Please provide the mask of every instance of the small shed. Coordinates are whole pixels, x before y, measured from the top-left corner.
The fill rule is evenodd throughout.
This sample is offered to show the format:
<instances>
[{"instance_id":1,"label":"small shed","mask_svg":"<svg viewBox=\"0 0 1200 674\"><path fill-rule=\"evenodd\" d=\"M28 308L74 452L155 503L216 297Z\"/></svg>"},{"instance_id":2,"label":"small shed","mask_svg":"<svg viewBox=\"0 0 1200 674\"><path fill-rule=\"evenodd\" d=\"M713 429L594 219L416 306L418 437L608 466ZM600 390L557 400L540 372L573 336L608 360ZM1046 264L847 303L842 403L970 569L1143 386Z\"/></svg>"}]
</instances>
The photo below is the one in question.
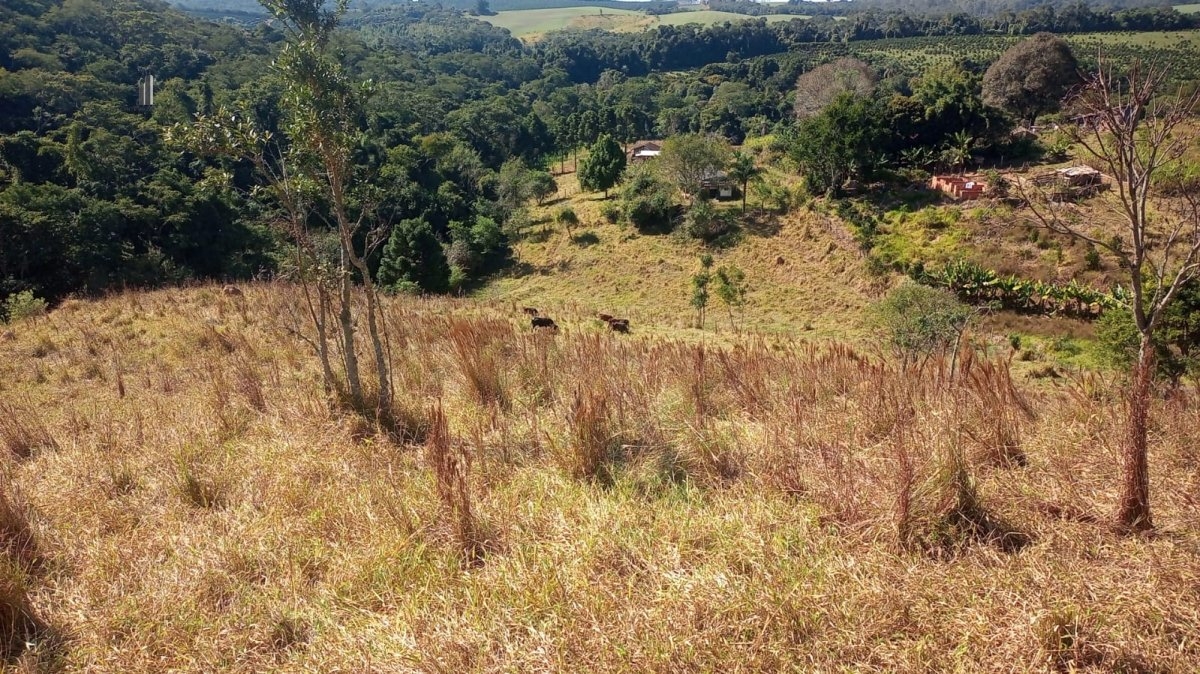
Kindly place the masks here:
<instances>
[{"instance_id":1,"label":"small shed","mask_svg":"<svg viewBox=\"0 0 1200 674\"><path fill-rule=\"evenodd\" d=\"M724 171L716 171L710 173L703 178L701 184L701 189L702 195L708 198L713 198L721 200L735 198L737 189L735 184Z\"/></svg>"},{"instance_id":2,"label":"small shed","mask_svg":"<svg viewBox=\"0 0 1200 674\"><path fill-rule=\"evenodd\" d=\"M631 164L647 161L661 155L662 146L662 142L654 140L639 140L632 144L627 153L627 162Z\"/></svg>"}]
</instances>

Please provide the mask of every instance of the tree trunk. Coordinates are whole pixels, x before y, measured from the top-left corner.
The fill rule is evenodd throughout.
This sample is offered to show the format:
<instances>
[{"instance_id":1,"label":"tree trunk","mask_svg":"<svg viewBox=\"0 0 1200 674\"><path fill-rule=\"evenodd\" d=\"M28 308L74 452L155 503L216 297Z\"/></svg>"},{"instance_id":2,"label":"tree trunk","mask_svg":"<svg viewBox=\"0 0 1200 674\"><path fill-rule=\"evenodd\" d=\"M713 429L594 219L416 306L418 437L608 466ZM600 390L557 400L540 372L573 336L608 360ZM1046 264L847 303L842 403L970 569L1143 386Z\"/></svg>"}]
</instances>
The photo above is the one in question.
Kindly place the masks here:
<instances>
[{"instance_id":1,"label":"tree trunk","mask_svg":"<svg viewBox=\"0 0 1200 674\"><path fill-rule=\"evenodd\" d=\"M313 317L317 334L318 354L322 370L325 391L327 395L332 394L335 388L333 371L330 362L327 323L329 312L330 302L327 290L319 285L322 281L318 280L318 308Z\"/></svg>"},{"instance_id":2,"label":"tree trunk","mask_svg":"<svg viewBox=\"0 0 1200 674\"><path fill-rule=\"evenodd\" d=\"M1151 530L1154 526L1151 518L1147 448L1148 423L1151 398L1151 386L1155 365L1154 343L1150 335L1142 334L1138 359L1134 367L1132 386L1129 396L1129 413L1127 433L1122 453L1122 490L1117 518L1117 527L1130 532Z\"/></svg>"},{"instance_id":3,"label":"tree trunk","mask_svg":"<svg viewBox=\"0 0 1200 674\"><path fill-rule=\"evenodd\" d=\"M377 411L381 413L390 413L392 405L389 370L383 347L377 316L379 310L377 293L366 260L355 251L353 235L355 227L351 222L347 213L344 184L341 179L341 173L330 172L330 184L343 252L343 266L357 270L361 277L367 300L367 314L368 334L372 344L378 382ZM349 312L348 292L343 307ZM363 401L360 385L356 400ZM358 378L357 361L355 357L355 377ZM331 159L326 162L332 166L337 159ZM351 279L348 272L346 278Z\"/></svg>"},{"instance_id":4,"label":"tree trunk","mask_svg":"<svg viewBox=\"0 0 1200 674\"><path fill-rule=\"evenodd\" d=\"M351 267L349 263L349 253L343 244L339 269L339 321L341 326L343 343L343 353L349 395L356 404L363 401L361 382L355 346L354 330L351 304L352 276Z\"/></svg>"}]
</instances>

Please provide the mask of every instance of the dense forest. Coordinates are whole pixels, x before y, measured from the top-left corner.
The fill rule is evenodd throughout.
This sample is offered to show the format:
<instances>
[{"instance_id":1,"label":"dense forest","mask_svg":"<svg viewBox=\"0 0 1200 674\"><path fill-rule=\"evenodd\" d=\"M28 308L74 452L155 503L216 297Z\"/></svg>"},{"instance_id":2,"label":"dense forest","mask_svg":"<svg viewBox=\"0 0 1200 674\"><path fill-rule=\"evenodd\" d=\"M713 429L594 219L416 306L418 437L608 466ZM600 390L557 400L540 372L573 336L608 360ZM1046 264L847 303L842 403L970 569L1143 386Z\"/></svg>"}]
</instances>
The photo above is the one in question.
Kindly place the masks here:
<instances>
[{"instance_id":1,"label":"dense forest","mask_svg":"<svg viewBox=\"0 0 1200 674\"><path fill-rule=\"evenodd\" d=\"M353 154L361 191L354 206L377 216L385 236L370 252L370 268L387 286L414 283L427 291L468 287L506 263L510 238L528 224L520 205L548 183L550 164L608 134L620 142L689 133L717 134L737 144L748 136L774 134L781 148L802 157L806 141L850 129L894 168L926 165L958 143L976 154L1013 155L1037 150L1007 135L1022 113L983 102L983 61L929 69L875 62L874 73L884 74L868 99L840 102L816 121L797 121L793 97L798 78L821 64L855 54L854 45L870 40L1002 33L1071 32L1143 27L1165 29L1189 27L1189 20L1170 10L1093 11L1081 6L1022 10L1014 19L956 14L930 18L869 12L841 22L826 17L771 24L758 20L712 26L665 26L636 35L592 31L555 34L533 46L524 46L506 31L439 5L415 3L349 14L334 46L353 77L374 83L357 119L362 131ZM286 35L268 23L248 28L199 20L154 0L20 0L0 7L0 298L26 290L53 301L70 294L202 279L232 279L287 272L287 249L271 226L280 207L258 189L260 180L245 161L198 156L187 146L166 142L167 130L203 115L232 111L279 138L281 84L273 64ZM137 107L137 81L149 73L159 82L154 108Z\"/></svg>"}]
</instances>

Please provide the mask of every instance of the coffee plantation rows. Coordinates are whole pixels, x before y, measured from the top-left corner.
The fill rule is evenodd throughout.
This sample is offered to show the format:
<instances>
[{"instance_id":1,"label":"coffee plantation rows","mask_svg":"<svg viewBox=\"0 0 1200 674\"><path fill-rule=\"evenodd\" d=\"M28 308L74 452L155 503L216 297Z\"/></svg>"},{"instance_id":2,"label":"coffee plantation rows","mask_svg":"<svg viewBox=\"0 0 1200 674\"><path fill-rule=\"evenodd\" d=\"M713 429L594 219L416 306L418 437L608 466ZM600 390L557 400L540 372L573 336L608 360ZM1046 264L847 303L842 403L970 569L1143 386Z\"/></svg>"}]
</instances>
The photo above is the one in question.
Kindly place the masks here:
<instances>
[{"instance_id":1,"label":"coffee plantation rows","mask_svg":"<svg viewBox=\"0 0 1200 674\"><path fill-rule=\"evenodd\" d=\"M855 42L839 45L799 45L794 51L823 55L855 55L883 68L908 74L920 72L940 63L959 63L980 68L993 61L1004 51L1022 38L1018 36L963 35L959 36L915 37ZM1123 63L1137 59L1166 65L1181 79L1192 79L1192 73L1200 72L1200 31L1189 30L1170 33L1088 33L1064 36L1084 67L1093 67L1098 52Z\"/></svg>"}]
</instances>

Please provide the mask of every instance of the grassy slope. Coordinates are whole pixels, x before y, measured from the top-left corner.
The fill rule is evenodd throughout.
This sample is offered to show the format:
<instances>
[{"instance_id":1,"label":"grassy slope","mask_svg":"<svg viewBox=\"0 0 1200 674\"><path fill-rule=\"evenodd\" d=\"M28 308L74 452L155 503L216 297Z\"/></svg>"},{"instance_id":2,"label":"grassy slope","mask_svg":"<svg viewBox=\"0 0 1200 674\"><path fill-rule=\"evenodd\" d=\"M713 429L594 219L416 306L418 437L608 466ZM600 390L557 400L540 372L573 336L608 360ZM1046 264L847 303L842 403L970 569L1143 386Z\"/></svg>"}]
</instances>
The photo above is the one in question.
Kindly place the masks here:
<instances>
[{"instance_id":1,"label":"grassy slope","mask_svg":"<svg viewBox=\"0 0 1200 674\"><path fill-rule=\"evenodd\" d=\"M577 240L593 235L599 242L584 246L571 240L562 226L549 222L517 245L519 267L484 290L482 295L551 310L568 305L580 313L601 312L630 317L635 327L674 332L691 325L694 313L690 306L691 276L699 270L699 256L707 250L696 242L674 235L640 235L632 227L609 224L599 216L600 194L580 194L573 173L560 177L560 201L537 211L547 221L567 205L575 209L583 224L575 230ZM760 331L797 333L812 330L818 335L857 334L863 308L879 289L867 281L860 255L851 241L833 234L837 225L826 217L804 212L778 220L769 219L746 233L738 244L727 250L710 250L717 266L734 263L745 271L751 287L740 325ZM712 299L709 327L727 331L730 325L718 300Z\"/></svg>"},{"instance_id":2,"label":"grassy slope","mask_svg":"<svg viewBox=\"0 0 1200 674\"><path fill-rule=\"evenodd\" d=\"M1186 4L1182 5L1178 5L1174 6L1176 10L1182 13L1195 13L1200 12L1200 4Z\"/></svg>"},{"instance_id":3,"label":"grassy slope","mask_svg":"<svg viewBox=\"0 0 1200 674\"><path fill-rule=\"evenodd\" d=\"M862 310L901 278L896 274L870 275L867 261L846 224L826 208L800 208L786 216L757 218L732 248L710 249L679 235L641 235L628 226L608 224L600 215L602 194L581 194L573 173L559 176L560 191L555 201L533 211L540 223L515 247L519 265L480 291L479 296L576 316L600 312L631 317L636 328L653 332L699 336L731 332L725 309L716 298L711 299L707 332L687 332L694 320L690 284L701 253L712 253L716 265L733 264L744 270L751 288L738 325L755 331L807 336L834 336L851 340L868 339ZM1058 282L1076 279L1107 289L1117 276L1107 260L1098 271L1085 268L1086 246L1070 238L1041 231L1015 217L1011 208L990 203L927 205L933 195L918 192L915 205L880 205L880 232L874 255L888 262L922 260L932 268L963 257L1001 273ZM981 330L992 335L1020 334L1047 341L1038 347L1040 355L1070 366L1074 361L1043 349L1059 337L1090 338L1091 324L1073 319L1019 316L1002 313L985 317ZM573 241L553 217L567 206L576 211L581 221ZM1084 203L1084 216L1100 222L1107 196ZM795 182L794 176L772 169L772 179ZM725 208L740 209L739 203L727 203Z\"/></svg>"},{"instance_id":4,"label":"grassy slope","mask_svg":"<svg viewBox=\"0 0 1200 674\"><path fill-rule=\"evenodd\" d=\"M995 376L939 391L885 365L866 364L850 353L755 342L721 353L658 339L612 338L580 319L557 337L533 334L507 306L474 302L405 300L388 305L398 389L409 409L442 399L456 450L473 455L470 484L477 526L490 550L481 566L461 567L419 447L400 446L353 416L324 409L312 357L284 328L301 300L293 287L263 284L233 299L212 288L121 295L92 303L71 301L41 321L0 329L0 451L18 434L49 435L26 459L5 458L4 495L25 504L44 563L26 580L36 612L66 640L53 652L42 639L23 667L102 672L219 671L1010 671L1195 671L1200 665L1200 574L1195 504L1200 403L1186 391L1157 411L1152 458L1159 537L1123 540L1095 521L1114 505L1115 398L1104 381L1087 380L1059 389L1028 391L1037 420L1019 421L1011 404L985 404ZM897 457L910 456L918 484L935 486L936 457L957 437L974 457L999 433L1015 430L1029 463L1018 470L971 459L983 506L1033 539L1020 554L976 542L944 562L896 546ZM582 439L614 435L626 462L609 487L568 477ZM465 373L491 371L486 354L494 354L508 408L478 403ZM914 494L914 515L940 512L937 489ZM577 401L580 393L607 401L608 415L586 415ZM456 350L455 333L481 346Z\"/></svg>"}]
</instances>

